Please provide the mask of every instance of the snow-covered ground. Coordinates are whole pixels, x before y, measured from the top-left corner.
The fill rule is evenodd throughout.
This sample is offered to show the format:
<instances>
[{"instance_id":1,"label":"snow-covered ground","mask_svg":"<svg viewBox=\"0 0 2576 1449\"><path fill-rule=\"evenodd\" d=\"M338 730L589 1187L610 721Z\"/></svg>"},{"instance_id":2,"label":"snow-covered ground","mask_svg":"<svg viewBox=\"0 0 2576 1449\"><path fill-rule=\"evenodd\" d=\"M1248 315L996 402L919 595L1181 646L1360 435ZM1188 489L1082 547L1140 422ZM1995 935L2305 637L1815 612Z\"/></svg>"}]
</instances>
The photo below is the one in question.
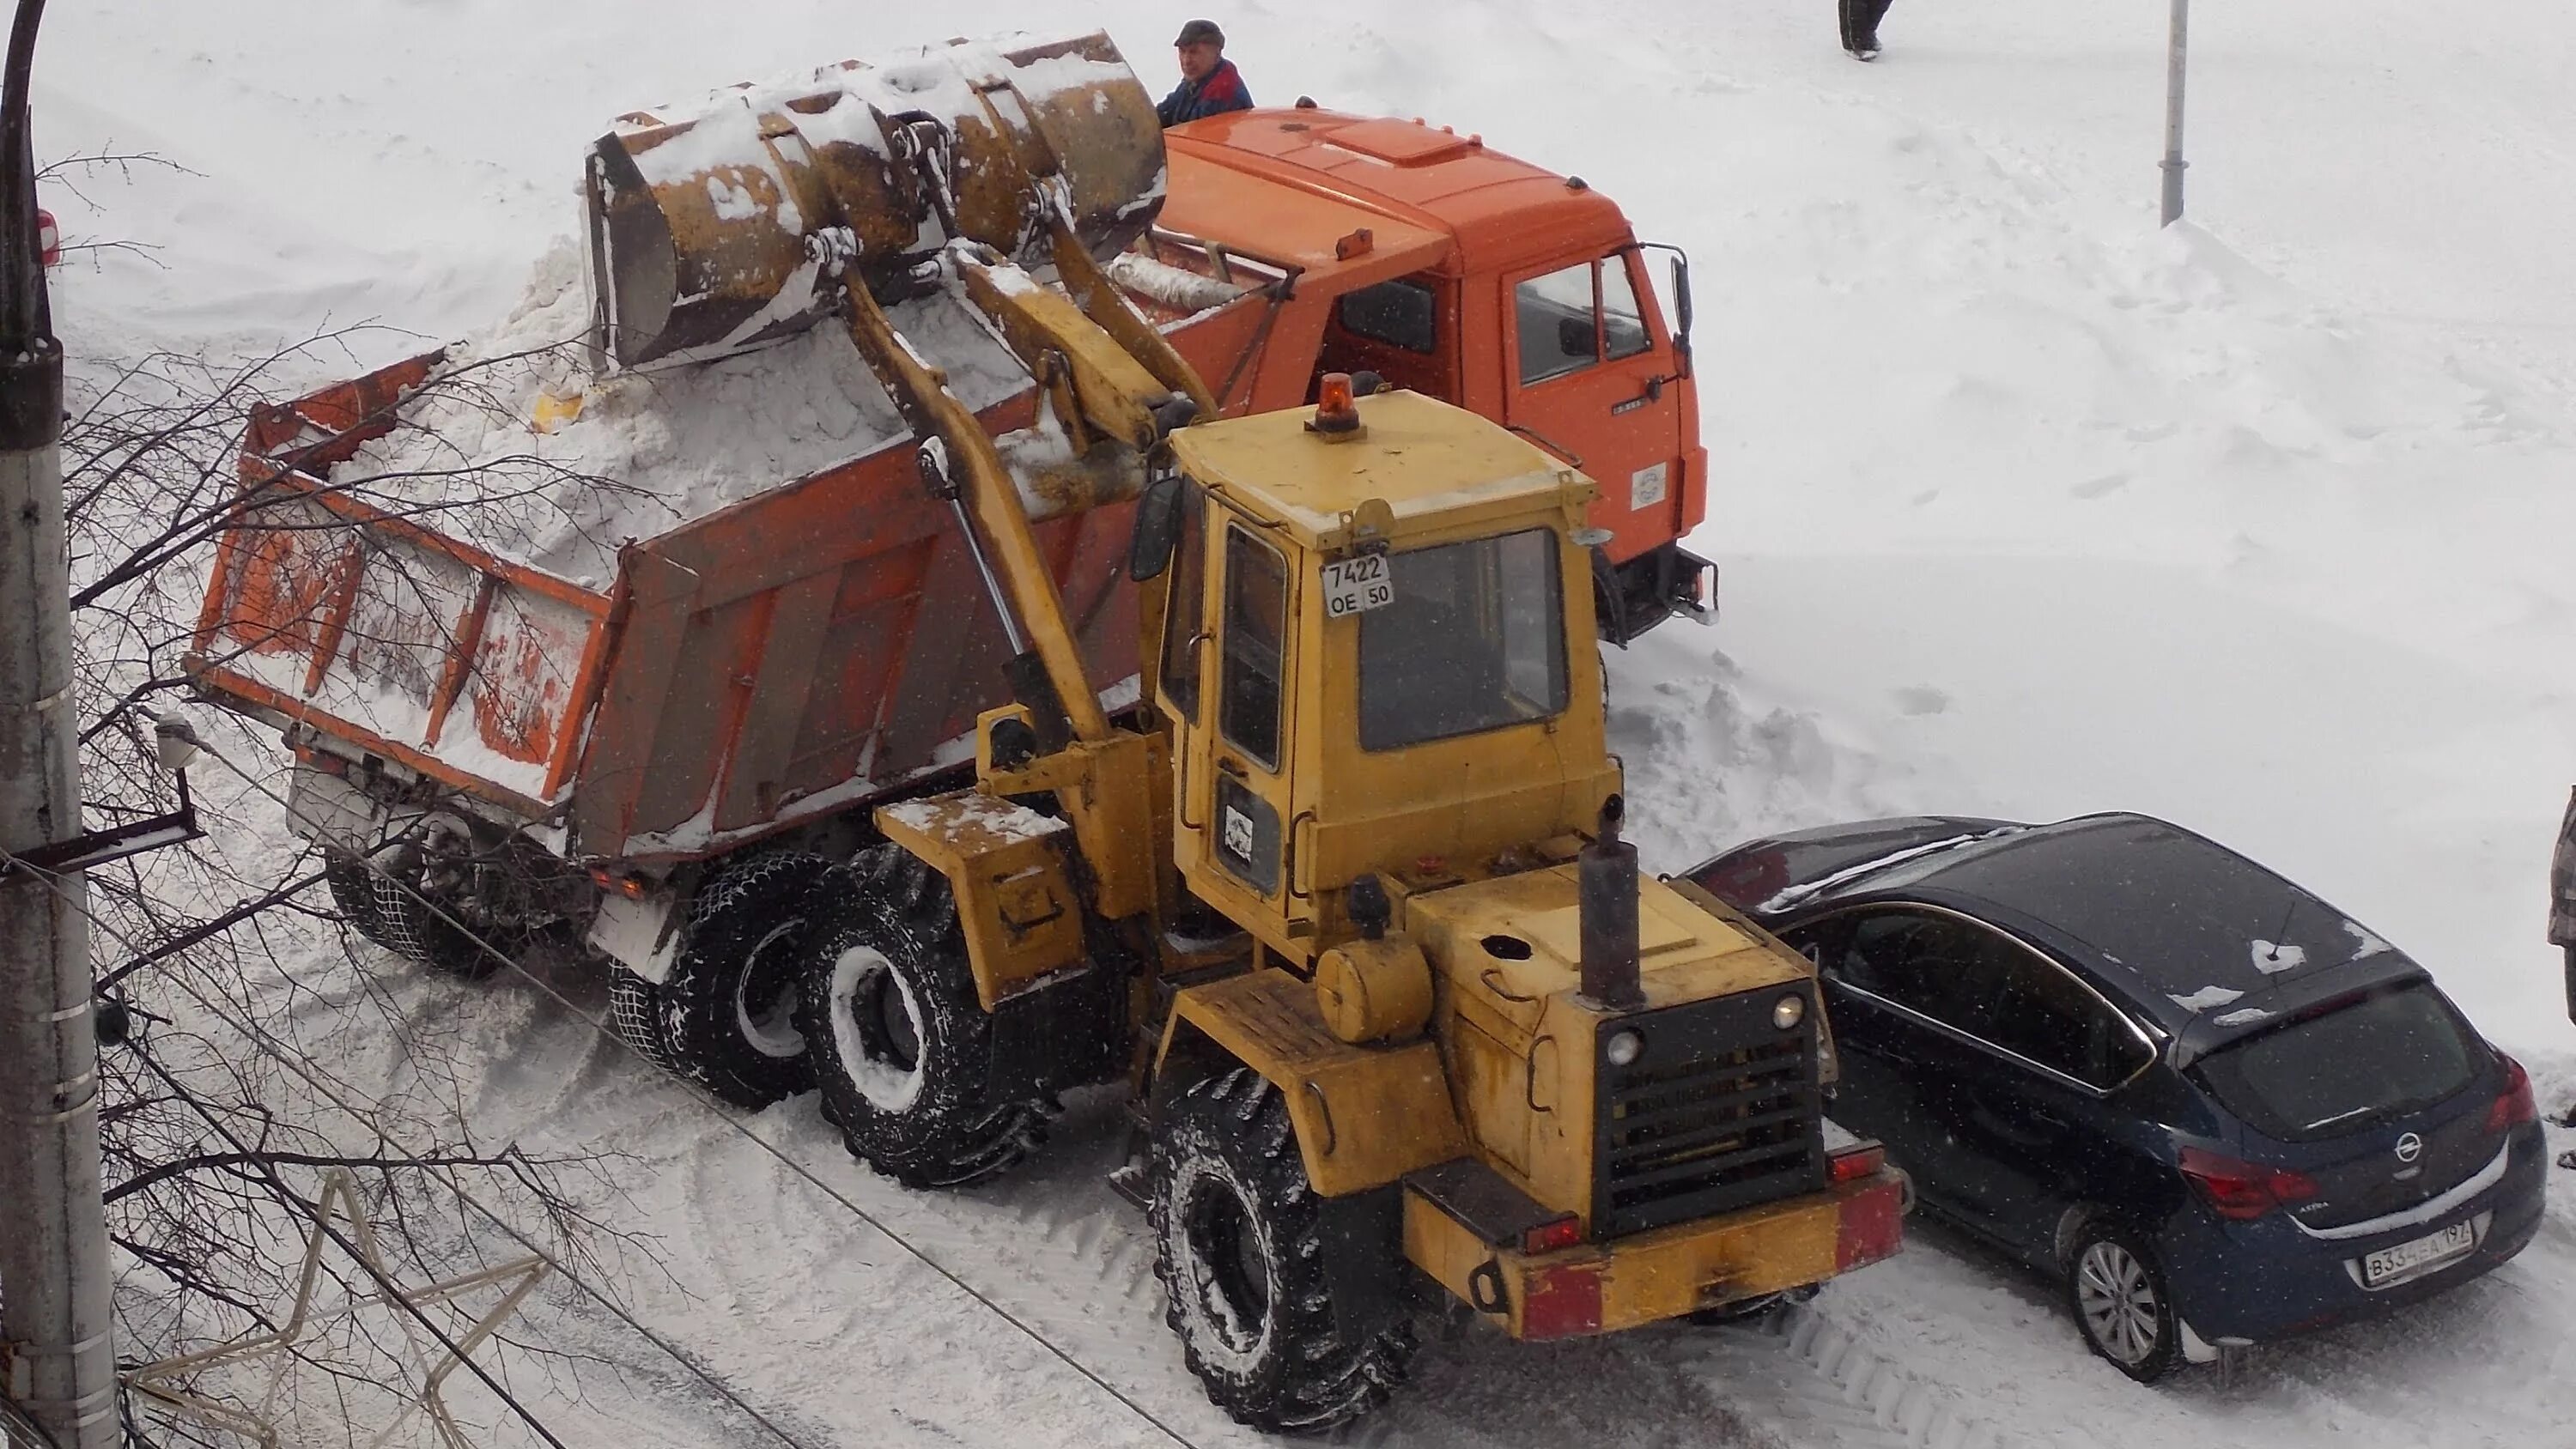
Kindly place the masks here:
<instances>
[{"instance_id":1,"label":"snow-covered ground","mask_svg":"<svg viewBox=\"0 0 2576 1449\"><path fill-rule=\"evenodd\" d=\"M1613 661L1614 719L1651 865L1671 870L1744 833L1860 814L1942 810L2041 819L2114 806L2165 814L2270 861L2427 962L2490 1036L2528 1061L2548 1104L2576 1095L2576 1047L2541 930L2547 850L2576 765L2576 479L2576 188L2567 187L2576 17L2539 1L2278 0L2195 15L2189 225L2155 230L2164 6L2032 0L1905 0L1888 17L1885 59L1863 68L1835 49L1828 0L1640 0L1591 7L1455 0L1343 9L1209 0L1256 95L1443 120L1591 181L1695 259L1713 520L1694 542L1725 568L1723 622L1662 630ZM269 345L327 324L382 323L315 368L344 371L491 325L573 217L580 150L616 113L727 81L967 31L1106 23L1158 89L1180 12L1127 0L924 8L850 0L346 0L96 1L56 8L39 61L40 151L149 150L177 163L47 193L67 232L147 243L63 273L56 307L75 353ZM1518 1352L1474 1336L1432 1346L1413 1392L1364 1434L1403 1444L1925 1443L1976 1425L2006 1441L2528 1446L2576 1441L2576 1217L2562 1197L2537 1243L2493 1278L2407 1314L2263 1353L2247 1383L2140 1389L2084 1355L2049 1290L1938 1233L1828 1293L1798 1338L1661 1331L1607 1343ZM638 1153L628 1207L667 1265L621 1264L617 1284L643 1318L812 1443L1168 1443L1147 1421L718 1125L702 1103L614 1055L531 987L403 982L411 1010L453 1018L491 1064L473 1109L486 1131ZM1162 1327L1137 1223L1097 1185L1116 1134L1096 1104L1033 1171L989 1192L923 1199L851 1167L807 1099L757 1122L782 1149L1197 1445L1243 1441L1199 1399ZM632 1370L615 1384L557 1383L546 1416L576 1444L744 1442L629 1334L557 1304L538 1324Z\"/></svg>"}]
</instances>

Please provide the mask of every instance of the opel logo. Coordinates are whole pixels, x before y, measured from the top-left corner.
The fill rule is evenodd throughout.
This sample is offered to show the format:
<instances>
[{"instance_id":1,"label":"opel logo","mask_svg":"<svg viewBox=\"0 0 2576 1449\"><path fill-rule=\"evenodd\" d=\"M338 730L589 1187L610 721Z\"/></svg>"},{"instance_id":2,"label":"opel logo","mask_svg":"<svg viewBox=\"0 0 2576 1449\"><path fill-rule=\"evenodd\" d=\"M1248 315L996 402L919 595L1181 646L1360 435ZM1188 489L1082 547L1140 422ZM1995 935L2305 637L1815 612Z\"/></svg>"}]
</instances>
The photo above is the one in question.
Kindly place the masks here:
<instances>
[{"instance_id":1,"label":"opel logo","mask_svg":"<svg viewBox=\"0 0 2576 1449\"><path fill-rule=\"evenodd\" d=\"M2423 1141L2417 1133L2410 1131L2402 1134L2397 1140L2394 1147L2395 1155L2402 1164L2412 1164L2419 1158L2423 1149Z\"/></svg>"}]
</instances>

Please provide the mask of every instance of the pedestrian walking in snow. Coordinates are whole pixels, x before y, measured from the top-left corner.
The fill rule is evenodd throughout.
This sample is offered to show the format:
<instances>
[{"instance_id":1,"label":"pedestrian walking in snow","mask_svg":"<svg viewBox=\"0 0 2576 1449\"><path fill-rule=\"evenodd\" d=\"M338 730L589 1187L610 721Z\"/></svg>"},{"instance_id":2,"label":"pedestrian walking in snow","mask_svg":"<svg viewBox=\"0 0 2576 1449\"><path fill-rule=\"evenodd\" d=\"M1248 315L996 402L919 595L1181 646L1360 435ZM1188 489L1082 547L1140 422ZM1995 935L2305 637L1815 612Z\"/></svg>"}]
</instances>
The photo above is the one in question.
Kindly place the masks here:
<instances>
[{"instance_id":1,"label":"pedestrian walking in snow","mask_svg":"<svg viewBox=\"0 0 2576 1449\"><path fill-rule=\"evenodd\" d=\"M1233 62L1223 57L1224 34L1212 20L1196 19L1185 24L1175 41L1183 81L1156 107L1162 125L1167 127L1253 106L1252 98Z\"/></svg>"},{"instance_id":2,"label":"pedestrian walking in snow","mask_svg":"<svg viewBox=\"0 0 2576 1449\"><path fill-rule=\"evenodd\" d=\"M2567 1008L2571 1021L2576 1023L2576 791L2571 791L2571 798L2559 832L2550 870L2551 906L2547 938L2562 951ZM2558 1117L2561 1125L2576 1126L2576 1104L2572 1104ZM2559 1166L2576 1170L2576 1149L2559 1157Z\"/></svg>"},{"instance_id":3,"label":"pedestrian walking in snow","mask_svg":"<svg viewBox=\"0 0 2576 1449\"><path fill-rule=\"evenodd\" d=\"M2570 1020L2576 1023L2576 792L2573 792L2558 835L2550 872L2551 904L2547 938L2563 950L2566 999Z\"/></svg>"},{"instance_id":4,"label":"pedestrian walking in snow","mask_svg":"<svg viewBox=\"0 0 2576 1449\"><path fill-rule=\"evenodd\" d=\"M1876 30L1893 0L1837 0L1842 42L1847 53L1862 61L1874 60L1881 52Z\"/></svg>"}]
</instances>

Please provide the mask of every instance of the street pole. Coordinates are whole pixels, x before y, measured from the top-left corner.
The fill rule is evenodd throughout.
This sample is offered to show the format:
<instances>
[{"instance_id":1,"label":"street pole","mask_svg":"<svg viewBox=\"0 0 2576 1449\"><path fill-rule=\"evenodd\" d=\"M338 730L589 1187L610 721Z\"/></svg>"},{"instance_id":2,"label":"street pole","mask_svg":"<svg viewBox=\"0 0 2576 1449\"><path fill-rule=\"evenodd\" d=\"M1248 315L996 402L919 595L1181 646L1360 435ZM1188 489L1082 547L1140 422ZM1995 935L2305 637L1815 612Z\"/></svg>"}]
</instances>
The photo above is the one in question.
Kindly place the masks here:
<instances>
[{"instance_id":1,"label":"street pole","mask_svg":"<svg viewBox=\"0 0 2576 1449\"><path fill-rule=\"evenodd\" d=\"M2182 217L2184 210L2184 174L2187 164L2183 156L2184 104L2189 0L2171 0L2169 42L2165 156L2160 164L2162 173L2161 225L2170 225Z\"/></svg>"},{"instance_id":2,"label":"street pole","mask_svg":"<svg viewBox=\"0 0 2576 1449\"><path fill-rule=\"evenodd\" d=\"M108 1249L101 1194L97 1054L82 875L74 869L51 881L22 866L0 876L0 1376L0 1387L65 1449L115 1449L119 1442ZM19 0L0 82L0 847L12 856L82 836L60 442L64 355L52 332L37 239L28 83L43 0Z\"/></svg>"}]
</instances>

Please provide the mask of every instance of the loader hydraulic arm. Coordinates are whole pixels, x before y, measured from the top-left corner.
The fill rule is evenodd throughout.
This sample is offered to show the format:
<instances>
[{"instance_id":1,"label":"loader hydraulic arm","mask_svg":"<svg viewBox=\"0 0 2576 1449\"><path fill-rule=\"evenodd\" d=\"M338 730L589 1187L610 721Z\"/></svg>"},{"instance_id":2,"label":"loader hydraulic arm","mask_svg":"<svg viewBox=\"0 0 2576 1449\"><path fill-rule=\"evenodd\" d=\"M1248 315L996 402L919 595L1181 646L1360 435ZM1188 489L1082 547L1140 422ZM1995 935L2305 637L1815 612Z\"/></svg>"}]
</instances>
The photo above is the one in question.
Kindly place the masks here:
<instances>
[{"instance_id":1,"label":"loader hydraulic arm","mask_svg":"<svg viewBox=\"0 0 2576 1449\"><path fill-rule=\"evenodd\" d=\"M1075 738L1091 743L1107 738L1111 728L1083 666L1080 650L1020 494L989 433L948 387L944 371L923 361L899 334L863 286L847 278L848 329L859 352L920 436L941 442L949 479L959 490L970 532L980 531L1007 597L995 599L1008 627L1016 617L1015 642L1037 653Z\"/></svg>"}]
</instances>

